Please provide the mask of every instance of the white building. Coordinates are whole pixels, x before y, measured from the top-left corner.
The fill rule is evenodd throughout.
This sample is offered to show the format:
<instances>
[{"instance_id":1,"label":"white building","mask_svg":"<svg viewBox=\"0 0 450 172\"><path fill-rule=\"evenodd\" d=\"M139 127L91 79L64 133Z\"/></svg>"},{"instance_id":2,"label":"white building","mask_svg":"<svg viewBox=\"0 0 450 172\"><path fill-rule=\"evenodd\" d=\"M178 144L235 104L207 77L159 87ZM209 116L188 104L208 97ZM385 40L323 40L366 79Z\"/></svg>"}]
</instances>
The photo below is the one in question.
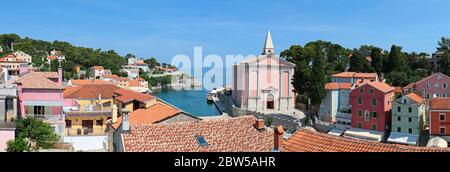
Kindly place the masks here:
<instances>
[{"instance_id":1,"label":"white building","mask_svg":"<svg viewBox=\"0 0 450 172\"><path fill-rule=\"evenodd\" d=\"M32 56L29 55L22 51L17 51L13 53L16 57L18 61L23 61L28 63L29 64L33 63L32 62Z\"/></svg>"}]
</instances>

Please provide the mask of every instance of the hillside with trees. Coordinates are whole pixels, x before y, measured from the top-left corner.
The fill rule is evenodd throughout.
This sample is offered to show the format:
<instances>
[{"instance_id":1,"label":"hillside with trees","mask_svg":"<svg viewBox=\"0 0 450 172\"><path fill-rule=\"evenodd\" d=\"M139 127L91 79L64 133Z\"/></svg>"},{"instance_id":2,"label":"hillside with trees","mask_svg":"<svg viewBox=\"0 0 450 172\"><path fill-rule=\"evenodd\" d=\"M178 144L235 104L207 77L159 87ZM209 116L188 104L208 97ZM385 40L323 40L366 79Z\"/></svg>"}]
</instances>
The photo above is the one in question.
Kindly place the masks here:
<instances>
[{"instance_id":1,"label":"hillside with trees","mask_svg":"<svg viewBox=\"0 0 450 172\"><path fill-rule=\"evenodd\" d=\"M38 67L43 71L56 71L58 67L57 62L50 66L45 62L49 52L53 50L62 51L66 58L61 64L64 71L64 78L69 79L76 76L75 69L75 65L80 65L82 70L86 70L95 65L100 65L111 70L113 74L121 75L120 70L122 65L125 65L127 62L125 57L121 56L113 50L109 50L105 51L100 49L87 48L74 46L67 42L56 41L50 42L41 40L37 40L26 37L22 39L19 35L13 34L0 34L0 45L4 52L0 52L0 56L3 57L4 55L12 52L12 48L16 51L20 50L32 56L33 67Z\"/></svg>"}]
</instances>

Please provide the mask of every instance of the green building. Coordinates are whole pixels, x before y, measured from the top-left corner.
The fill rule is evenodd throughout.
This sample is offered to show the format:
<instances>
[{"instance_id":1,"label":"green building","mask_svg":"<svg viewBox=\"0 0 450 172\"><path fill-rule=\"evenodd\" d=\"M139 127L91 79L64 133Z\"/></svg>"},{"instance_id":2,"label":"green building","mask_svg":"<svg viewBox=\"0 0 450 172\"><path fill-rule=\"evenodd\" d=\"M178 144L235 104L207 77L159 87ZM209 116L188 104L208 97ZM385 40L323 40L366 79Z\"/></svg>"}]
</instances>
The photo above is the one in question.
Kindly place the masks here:
<instances>
[{"instance_id":1,"label":"green building","mask_svg":"<svg viewBox=\"0 0 450 172\"><path fill-rule=\"evenodd\" d=\"M424 121L426 111L425 100L423 97L418 94L413 92L403 96L395 101L392 106L392 130L388 142L396 143L400 144L417 145L418 140L421 132Z\"/></svg>"}]
</instances>

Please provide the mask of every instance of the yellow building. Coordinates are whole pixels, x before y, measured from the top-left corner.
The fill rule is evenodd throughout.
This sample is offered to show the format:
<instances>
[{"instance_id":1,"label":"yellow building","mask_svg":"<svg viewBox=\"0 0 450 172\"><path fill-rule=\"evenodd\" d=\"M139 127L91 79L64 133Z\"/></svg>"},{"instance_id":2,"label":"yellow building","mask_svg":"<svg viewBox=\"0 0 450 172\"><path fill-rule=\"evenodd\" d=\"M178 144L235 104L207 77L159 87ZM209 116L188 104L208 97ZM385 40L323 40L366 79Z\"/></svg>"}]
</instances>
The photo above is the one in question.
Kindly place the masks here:
<instances>
[{"instance_id":1,"label":"yellow building","mask_svg":"<svg viewBox=\"0 0 450 172\"><path fill-rule=\"evenodd\" d=\"M68 136L105 135L107 127L106 121L110 119L117 118L118 109L114 102L113 96L115 91L121 88L111 84L87 84L74 87L68 87L64 92L64 113L66 117L66 124L65 135Z\"/></svg>"},{"instance_id":2,"label":"yellow building","mask_svg":"<svg viewBox=\"0 0 450 172\"><path fill-rule=\"evenodd\" d=\"M114 96L114 104L116 104L120 115L122 113L122 109L126 109L131 112L132 112L139 109L145 109L150 107L157 103L157 97L147 94L139 93L131 90L123 89L119 89L114 92L113 98Z\"/></svg>"}]
</instances>

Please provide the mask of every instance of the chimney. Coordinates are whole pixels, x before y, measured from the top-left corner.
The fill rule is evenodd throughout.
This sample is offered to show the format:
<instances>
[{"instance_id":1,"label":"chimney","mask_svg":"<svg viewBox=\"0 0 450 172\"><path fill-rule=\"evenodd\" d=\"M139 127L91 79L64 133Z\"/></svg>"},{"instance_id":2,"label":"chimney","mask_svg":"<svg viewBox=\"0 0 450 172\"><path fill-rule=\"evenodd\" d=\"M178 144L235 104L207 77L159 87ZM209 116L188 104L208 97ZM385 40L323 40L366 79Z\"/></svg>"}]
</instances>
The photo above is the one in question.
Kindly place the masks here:
<instances>
[{"instance_id":1,"label":"chimney","mask_svg":"<svg viewBox=\"0 0 450 172\"><path fill-rule=\"evenodd\" d=\"M283 126L279 125L281 126L279 126L274 129L274 151L279 152L284 151L282 150L283 142L283 135L284 131Z\"/></svg>"},{"instance_id":2,"label":"chimney","mask_svg":"<svg viewBox=\"0 0 450 172\"><path fill-rule=\"evenodd\" d=\"M130 129L129 113L129 110L125 108L123 109L122 110L122 131L125 132L130 132L131 127Z\"/></svg>"},{"instance_id":3,"label":"chimney","mask_svg":"<svg viewBox=\"0 0 450 172\"><path fill-rule=\"evenodd\" d=\"M262 119L257 119L255 123L255 128L258 130L264 130L265 128L265 121Z\"/></svg>"},{"instance_id":4,"label":"chimney","mask_svg":"<svg viewBox=\"0 0 450 172\"><path fill-rule=\"evenodd\" d=\"M62 84L63 77L62 70L61 64L58 68L58 83L61 84Z\"/></svg>"},{"instance_id":5,"label":"chimney","mask_svg":"<svg viewBox=\"0 0 450 172\"><path fill-rule=\"evenodd\" d=\"M24 63L25 64L20 64L19 67L19 71L20 75L25 74L29 72L28 64Z\"/></svg>"},{"instance_id":6,"label":"chimney","mask_svg":"<svg viewBox=\"0 0 450 172\"><path fill-rule=\"evenodd\" d=\"M112 121L110 121L114 124L115 123L117 123L118 114L118 110L117 105L113 105L112 108L112 119L111 117Z\"/></svg>"}]
</instances>

